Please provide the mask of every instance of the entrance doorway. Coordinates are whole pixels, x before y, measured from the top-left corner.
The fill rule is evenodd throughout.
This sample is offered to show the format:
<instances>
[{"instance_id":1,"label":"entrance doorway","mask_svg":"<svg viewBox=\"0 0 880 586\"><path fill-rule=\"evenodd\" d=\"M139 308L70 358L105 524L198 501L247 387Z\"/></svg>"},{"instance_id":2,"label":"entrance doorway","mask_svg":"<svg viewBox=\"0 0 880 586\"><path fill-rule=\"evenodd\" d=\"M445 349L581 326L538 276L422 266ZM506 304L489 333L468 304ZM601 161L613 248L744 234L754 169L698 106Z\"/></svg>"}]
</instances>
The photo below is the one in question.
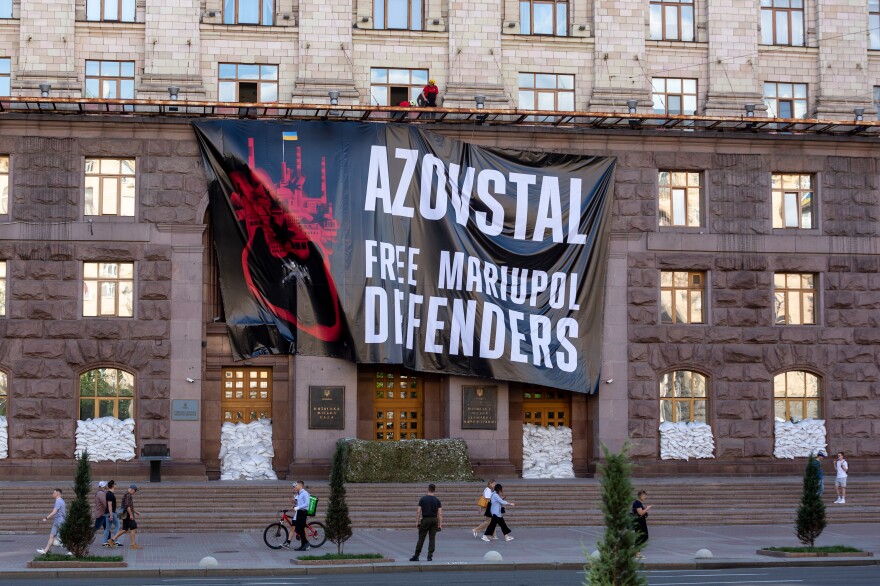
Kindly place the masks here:
<instances>
[{"instance_id":1,"label":"entrance doorway","mask_svg":"<svg viewBox=\"0 0 880 586\"><path fill-rule=\"evenodd\" d=\"M423 387L421 377L412 373L404 373L387 370L381 370L374 373L374 393L373 410L375 414L374 440L387 441L424 438Z\"/></svg>"},{"instance_id":2,"label":"entrance doorway","mask_svg":"<svg viewBox=\"0 0 880 586\"><path fill-rule=\"evenodd\" d=\"M571 393L565 391L535 387L524 387L523 392L523 422L546 427L571 426Z\"/></svg>"},{"instance_id":3,"label":"entrance doorway","mask_svg":"<svg viewBox=\"0 0 880 586\"><path fill-rule=\"evenodd\" d=\"M268 368L223 368L221 375L222 387L221 404L222 422L247 423L260 419L270 419L272 414L271 410L272 400L272 371Z\"/></svg>"}]
</instances>

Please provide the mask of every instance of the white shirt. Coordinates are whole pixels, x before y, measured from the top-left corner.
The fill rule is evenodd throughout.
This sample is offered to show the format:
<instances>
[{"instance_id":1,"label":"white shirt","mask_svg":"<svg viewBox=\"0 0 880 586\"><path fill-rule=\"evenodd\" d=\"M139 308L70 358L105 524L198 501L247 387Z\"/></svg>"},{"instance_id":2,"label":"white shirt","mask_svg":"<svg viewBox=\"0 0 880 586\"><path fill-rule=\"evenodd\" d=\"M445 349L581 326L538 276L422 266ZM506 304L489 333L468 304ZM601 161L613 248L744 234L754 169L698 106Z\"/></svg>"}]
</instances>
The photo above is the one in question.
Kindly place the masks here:
<instances>
[{"instance_id":1,"label":"white shirt","mask_svg":"<svg viewBox=\"0 0 880 586\"><path fill-rule=\"evenodd\" d=\"M848 465L845 460L835 460L834 463L837 473L837 478L847 478Z\"/></svg>"},{"instance_id":2,"label":"white shirt","mask_svg":"<svg viewBox=\"0 0 880 586\"><path fill-rule=\"evenodd\" d=\"M486 488L485 486L483 493L483 497L487 499L491 499L492 493L493 491L487 486Z\"/></svg>"}]
</instances>

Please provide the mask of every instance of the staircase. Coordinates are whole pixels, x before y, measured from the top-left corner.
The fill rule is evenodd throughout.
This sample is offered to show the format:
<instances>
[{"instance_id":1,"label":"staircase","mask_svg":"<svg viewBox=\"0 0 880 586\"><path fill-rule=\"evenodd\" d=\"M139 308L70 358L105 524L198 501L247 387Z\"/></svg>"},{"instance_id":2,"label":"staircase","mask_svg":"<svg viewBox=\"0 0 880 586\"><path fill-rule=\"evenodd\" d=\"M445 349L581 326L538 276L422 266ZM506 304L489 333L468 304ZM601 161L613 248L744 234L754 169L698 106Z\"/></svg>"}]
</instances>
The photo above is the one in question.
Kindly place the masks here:
<instances>
[{"instance_id":1,"label":"staircase","mask_svg":"<svg viewBox=\"0 0 880 586\"><path fill-rule=\"evenodd\" d=\"M142 483L135 499L141 529L150 532L262 531L281 508L290 508L291 483L282 481L214 482L186 482ZM646 503L655 505L650 514L650 525L793 524L801 492L801 478L691 478L634 479L632 486L650 491ZM507 510L510 525L534 527L602 525L599 480L590 479L505 481L505 497L518 505ZM347 499L354 528L414 528L417 501L427 487L422 484L347 484ZM0 533L44 533L51 525L40 521L52 508L51 491L55 484L28 482L0 482ZM847 505L834 505L833 478L826 478L825 498L828 524L874 522L880 517L880 478L852 478ZM472 527L481 520L475 503L484 485L480 483L438 483L437 495L442 501L446 527ZM317 519L321 521L326 513L329 490L327 483L310 483L310 493L320 498ZM69 509L73 494L72 485L61 483ZM121 503L122 486L116 496Z\"/></svg>"}]
</instances>

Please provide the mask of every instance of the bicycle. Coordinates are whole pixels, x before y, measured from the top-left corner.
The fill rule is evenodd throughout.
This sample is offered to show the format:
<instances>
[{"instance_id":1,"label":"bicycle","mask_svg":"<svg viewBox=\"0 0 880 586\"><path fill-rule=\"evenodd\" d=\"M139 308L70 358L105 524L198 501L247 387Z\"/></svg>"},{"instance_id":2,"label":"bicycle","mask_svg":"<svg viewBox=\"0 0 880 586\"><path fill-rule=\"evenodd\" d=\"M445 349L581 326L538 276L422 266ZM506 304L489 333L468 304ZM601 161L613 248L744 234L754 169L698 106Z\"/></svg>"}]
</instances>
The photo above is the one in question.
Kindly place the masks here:
<instances>
[{"instance_id":1,"label":"bicycle","mask_svg":"<svg viewBox=\"0 0 880 586\"><path fill-rule=\"evenodd\" d=\"M264 531L263 537L266 545L272 549L281 549L282 545L287 541L295 523L294 519L287 515L288 509L283 509L278 513L277 521L268 525ZM324 525L317 521L307 521L304 533L309 546L317 548L326 543L326 529ZM290 529L284 525L286 522Z\"/></svg>"}]
</instances>

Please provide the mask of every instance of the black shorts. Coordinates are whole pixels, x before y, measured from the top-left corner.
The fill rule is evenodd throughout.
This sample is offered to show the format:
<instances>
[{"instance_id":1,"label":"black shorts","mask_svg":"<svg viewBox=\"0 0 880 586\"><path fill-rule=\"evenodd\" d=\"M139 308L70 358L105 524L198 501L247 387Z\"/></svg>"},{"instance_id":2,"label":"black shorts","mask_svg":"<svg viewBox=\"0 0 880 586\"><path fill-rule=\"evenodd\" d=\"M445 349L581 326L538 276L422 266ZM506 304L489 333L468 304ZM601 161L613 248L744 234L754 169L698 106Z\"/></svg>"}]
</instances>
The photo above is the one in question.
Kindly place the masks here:
<instances>
[{"instance_id":1,"label":"black shorts","mask_svg":"<svg viewBox=\"0 0 880 586\"><path fill-rule=\"evenodd\" d=\"M490 507L486 507L485 509L484 516L491 519L492 515L491 512Z\"/></svg>"},{"instance_id":2,"label":"black shorts","mask_svg":"<svg viewBox=\"0 0 880 586\"><path fill-rule=\"evenodd\" d=\"M137 523L135 519L125 519L122 523L122 529L125 530L130 530L137 529Z\"/></svg>"}]
</instances>

